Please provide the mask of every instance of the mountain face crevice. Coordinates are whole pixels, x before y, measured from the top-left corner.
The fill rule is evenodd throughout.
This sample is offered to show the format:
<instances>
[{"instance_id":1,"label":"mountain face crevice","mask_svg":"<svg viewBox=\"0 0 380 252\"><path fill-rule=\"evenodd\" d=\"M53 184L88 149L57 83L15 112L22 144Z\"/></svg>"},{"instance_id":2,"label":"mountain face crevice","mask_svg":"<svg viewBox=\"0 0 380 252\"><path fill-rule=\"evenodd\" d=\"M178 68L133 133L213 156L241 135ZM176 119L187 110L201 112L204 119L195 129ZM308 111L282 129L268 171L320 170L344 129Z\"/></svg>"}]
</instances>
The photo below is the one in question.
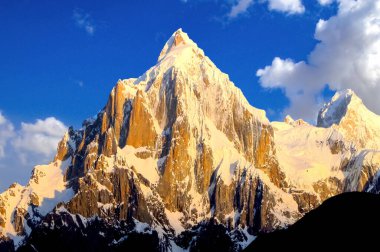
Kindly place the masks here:
<instances>
[{"instance_id":1,"label":"mountain face crevice","mask_svg":"<svg viewBox=\"0 0 380 252\"><path fill-rule=\"evenodd\" d=\"M252 107L238 88L212 62L184 32L177 30L165 45L156 64L140 77L135 79L119 80L111 92L104 108L93 118L85 120L80 130L69 129L58 145L56 157L50 165L36 166L28 186L15 185L0 195L0 232L4 238L0 240L13 239L16 248L22 245L23 241L37 239L32 230L45 230L44 225L53 225L54 220L67 220L71 225L79 218L90 226L97 225L108 232L111 224L128 226L115 228L118 237L129 234L133 236L158 235L151 238L166 250L197 248L196 244L203 244L201 234L209 234L209 230L223 233L234 250L241 250L260 232L268 232L288 226L330 197L346 191L367 191L378 192L380 160L377 146L380 127L378 116L367 110L359 98L351 91L336 94L330 103L326 104L319 114L317 127L300 120L295 121L289 116L282 122L269 122L264 111ZM75 224L75 230L82 230L90 235L88 227ZM90 233L104 242L109 238ZM117 246L124 243L120 240L110 247ZM370 123L364 123L367 113ZM73 233L67 231L66 235L70 238Z\"/></svg>"}]
</instances>

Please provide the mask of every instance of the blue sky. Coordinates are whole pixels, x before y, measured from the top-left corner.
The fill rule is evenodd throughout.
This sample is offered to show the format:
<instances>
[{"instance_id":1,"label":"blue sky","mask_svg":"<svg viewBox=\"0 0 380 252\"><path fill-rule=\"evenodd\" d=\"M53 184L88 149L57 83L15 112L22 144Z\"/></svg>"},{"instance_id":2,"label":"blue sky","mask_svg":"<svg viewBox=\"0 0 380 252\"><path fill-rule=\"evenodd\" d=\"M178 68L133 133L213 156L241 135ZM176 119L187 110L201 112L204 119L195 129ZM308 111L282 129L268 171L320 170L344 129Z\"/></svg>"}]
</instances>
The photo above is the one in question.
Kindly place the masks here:
<instances>
[{"instance_id":1,"label":"blue sky","mask_svg":"<svg viewBox=\"0 0 380 252\"><path fill-rule=\"evenodd\" d=\"M176 29L180 27L199 45L221 70L229 74L232 80L244 93L254 106L279 112L287 105L287 100L279 90L265 90L259 86L256 70L272 61L274 56L289 57L301 61L314 46L316 42L313 38L315 25L319 18L329 16L336 11L334 7L322 8L315 1L303 15L288 15L283 13L268 11L265 5L251 6L252 10L231 20L226 19L230 4L211 1L189 1L185 3L179 0L167 1L42 1L20 1L0 0L0 33L2 38L0 42L0 108L7 117L16 123L54 116L69 125L80 126L82 120L96 113L105 103L110 90L119 78L137 77L154 64L165 42ZM87 16L86 20L93 29L91 34L77 23L75 15ZM272 119L278 119L277 113L268 113Z\"/></svg>"},{"instance_id":2,"label":"blue sky","mask_svg":"<svg viewBox=\"0 0 380 252\"><path fill-rule=\"evenodd\" d=\"M363 1L341 0L189 0L142 1L68 0L63 1L43 0L0 0L0 179L0 189L14 179L24 182L28 176L8 175L11 167L21 174L32 164L49 161L54 152L55 144L68 126L73 125L78 128L83 120L96 114L105 104L110 91L118 79L138 77L154 64L164 44L174 31L181 27L205 52L218 67L240 88L253 106L265 109L270 120L281 120L286 113L312 121L316 116L316 108L332 96L334 90L352 88L364 97L370 108L379 109L372 96L375 91L380 91L380 77L376 63L380 53L372 57L373 51L380 52L379 35L375 37L361 28L372 25L376 36L380 33L379 4L374 0ZM50 151L30 147L42 140L52 146ZM360 65L374 71L364 77L360 74ZM369 51L356 45L368 45ZM366 82L373 88L366 92ZM51 127L56 128L57 132L50 132ZM351 57L346 57L347 52L353 53ZM350 33L359 34L358 39ZM351 64L342 65L342 60Z\"/></svg>"}]
</instances>

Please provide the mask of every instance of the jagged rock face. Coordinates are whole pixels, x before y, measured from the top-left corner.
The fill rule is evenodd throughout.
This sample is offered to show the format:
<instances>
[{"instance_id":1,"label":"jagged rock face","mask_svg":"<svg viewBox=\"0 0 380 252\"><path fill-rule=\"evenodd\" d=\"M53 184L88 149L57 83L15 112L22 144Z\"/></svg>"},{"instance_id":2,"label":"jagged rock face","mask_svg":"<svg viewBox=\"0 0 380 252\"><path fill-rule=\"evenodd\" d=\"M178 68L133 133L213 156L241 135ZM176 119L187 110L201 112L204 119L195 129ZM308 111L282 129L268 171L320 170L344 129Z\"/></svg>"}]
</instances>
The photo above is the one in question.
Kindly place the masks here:
<instances>
[{"instance_id":1,"label":"jagged rock face","mask_svg":"<svg viewBox=\"0 0 380 252\"><path fill-rule=\"evenodd\" d=\"M49 165L36 167L29 183L26 187L16 185L0 195L0 230L9 230L13 238L28 236L33 228L59 203L62 211L49 216L45 221L51 224L56 220L63 224L62 218L73 224L72 213L87 218L97 216L111 223L133 223L137 221L146 223L159 232L160 244L166 239L166 248L171 247L176 237L187 246L196 246L184 240L194 236L192 228L202 226L205 221L215 222L226 227L231 236L239 236L239 242L249 240L249 235L269 231L292 224L304 214L317 206L324 200L343 191L357 190L378 191L378 162L366 154L360 156L350 141L346 141L345 126L322 128L313 126L300 119L296 121L287 116L285 123L269 123L264 112L250 106L240 90L213 64L187 35L179 30L169 39L159 57L157 64L137 79L120 80L112 90L106 105L94 118L85 121L81 130L69 129L59 144L54 162ZM333 114L325 107L325 115ZM351 109L343 109L346 117Z\"/></svg>"},{"instance_id":2,"label":"jagged rock face","mask_svg":"<svg viewBox=\"0 0 380 252\"><path fill-rule=\"evenodd\" d=\"M114 172L109 177L102 171L97 171L80 179L79 191L67 205L67 209L71 212L79 214L85 217L91 217L95 215L103 217L111 217L120 220L131 220L134 218L150 224L152 220L151 216L147 213L147 205L143 195L139 186L138 180L135 174L131 171L124 169L115 168Z\"/></svg>"},{"instance_id":3,"label":"jagged rock face","mask_svg":"<svg viewBox=\"0 0 380 252\"><path fill-rule=\"evenodd\" d=\"M71 136L76 136L77 147L72 155L72 165L67 172L66 179L74 182L77 194L68 204L68 209L74 213L78 213L88 217L95 214L102 216L106 213L99 206L109 204L119 206L108 209L107 215L125 219L130 216L149 223L153 220L148 217L147 194L141 191L140 183L156 194L148 198L152 201L162 202L164 208L170 211L183 213L185 223L191 221L195 223L206 216L210 211L222 221L233 211L245 211L248 219L252 217L252 210L241 208L237 209L233 202L237 196L236 185L242 173L247 173L250 165L262 170L276 186L283 186L285 182L274 155L273 131L263 111L256 110L249 105L240 91L213 64L194 43L183 32L177 32L168 42L158 63L140 78L120 81L112 91L106 106L96 119L79 132L71 132ZM127 162L119 165L117 160L125 146L143 150L134 153L140 163ZM140 170L157 174L158 179L152 183ZM156 160L156 169L142 164L149 159ZM243 187L245 195L250 193L255 186L251 184ZM60 147L57 157L64 157L69 150ZM166 218L152 216L157 222L167 224ZM253 221L244 221L233 224L253 225ZM241 197L241 205L248 207L247 199ZM99 190L99 186L108 188L109 193ZM221 134L223 136L221 149L218 142ZM210 187L213 182L214 192L210 193ZM211 203L208 195L215 194ZM131 208L135 208L134 214L130 214ZM193 64L185 63L189 58ZM130 197L136 201L131 205ZM62 142L59 146L69 146ZM226 156L231 158L225 161ZM231 168L226 171L226 166Z\"/></svg>"},{"instance_id":4,"label":"jagged rock face","mask_svg":"<svg viewBox=\"0 0 380 252\"><path fill-rule=\"evenodd\" d=\"M380 151L370 150L363 150L353 159L348 163L346 167L346 171L348 174L344 182L344 190L349 192L356 191L367 191L369 192L374 191L376 194L377 192L376 188L380 185L378 185L378 180L380 173Z\"/></svg>"},{"instance_id":5,"label":"jagged rock face","mask_svg":"<svg viewBox=\"0 0 380 252\"><path fill-rule=\"evenodd\" d=\"M16 233L22 233L23 231L23 220L19 210L17 208L13 209L8 206L11 205L7 202L13 202L18 200L23 189L21 185L14 183L8 189L8 190L0 195L0 228L6 228L7 224L11 221L9 220L15 220L10 225L14 226Z\"/></svg>"},{"instance_id":6,"label":"jagged rock face","mask_svg":"<svg viewBox=\"0 0 380 252\"><path fill-rule=\"evenodd\" d=\"M75 215L68 212L63 207L59 207L43 218L43 220L34 229L24 244L19 247L18 251L50 251L54 250L65 251L124 251L137 248L143 251L159 251L160 247L159 240L157 232L151 229L147 224L134 221L130 222L102 219L98 217L87 219L80 215Z\"/></svg>"},{"instance_id":7,"label":"jagged rock face","mask_svg":"<svg viewBox=\"0 0 380 252\"><path fill-rule=\"evenodd\" d=\"M149 111L145 104L144 97L141 91L138 91L133 101L132 105L132 109L130 117L129 130L127 140L127 145L130 145L136 148L142 147L146 147L149 149L154 149L157 138L157 134L155 131L154 122L152 116Z\"/></svg>"},{"instance_id":8,"label":"jagged rock face","mask_svg":"<svg viewBox=\"0 0 380 252\"><path fill-rule=\"evenodd\" d=\"M13 219L15 230L18 235L23 235L25 234L24 231L25 220L29 218L29 214L28 213L25 209L21 208L16 208L16 209L13 214Z\"/></svg>"},{"instance_id":9,"label":"jagged rock face","mask_svg":"<svg viewBox=\"0 0 380 252\"><path fill-rule=\"evenodd\" d=\"M3 223L0 227L2 235L14 240L16 248L22 242L21 238L29 235L34 225L40 221L42 216L46 215L55 205L61 201L65 202L71 199L74 195L72 189L68 188L64 180L63 170L67 168L67 163L57 160L48 165L36 166L29 182L25 187L18 184L13 184L4 192L0 196L0 213Z\"/></svg>"},{"instance_id":10,"label":"jagged rock face","mask_svg":"<svg viewBox=\"0 0 380 252\"><path fill-rule=\"evenodd\" d=\"M199 143L197 147L198 151L197 152L197 156L195 160L194 169L194 174L197 179L195 180L197 192L201 194L203 194L208 191L213 170L212 149L208 146L201 142L202 143Z\"/></svg>"}]
</instances>

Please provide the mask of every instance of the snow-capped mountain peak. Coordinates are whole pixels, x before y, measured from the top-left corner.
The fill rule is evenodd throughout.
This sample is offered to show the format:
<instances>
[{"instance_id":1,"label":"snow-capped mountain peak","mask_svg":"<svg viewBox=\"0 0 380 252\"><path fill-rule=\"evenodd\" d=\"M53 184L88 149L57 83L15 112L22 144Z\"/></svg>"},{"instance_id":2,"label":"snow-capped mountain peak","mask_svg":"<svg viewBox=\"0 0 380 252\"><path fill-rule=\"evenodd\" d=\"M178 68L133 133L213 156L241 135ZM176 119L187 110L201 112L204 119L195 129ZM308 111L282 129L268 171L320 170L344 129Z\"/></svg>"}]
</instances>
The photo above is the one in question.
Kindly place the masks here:
<instances>
[{"instance_id":1,"label":"snow-capped mountain peak","mask_svg":"<svg viewBox=\"0 0 380 252\"><path fill-rule=\"evenodd\" d=\"M345 116L351 100L355 101L357 103L361 103L361 98L357 97L353 90L349 89L337 92L332 98L330 102L326 103L319 113L317 123L318 127L331 127L334 123L338 125L343 117Z\"/></svg>"},{"instance_id":2,"label":"snow-capped mountain peak","mask_svg":"<svg viewBox=\"0 0 380 252\"><path fill-rule=\"evenodd\" d=\"M204 54L202 50L198 48L197 44L189 38L188 34L184 32L183 32L181 28L178 29L178 30L173 33L164 46L159 56L158 61L159 62L165 58L171 56L176 56L174 57L182 56L184 55L183 50L189 49L193 49L193 52L199 53L200 55L204 56Z\"/></svg>"},{"instance_id":3,"label":"snow-capped mountain peak","mask_svg":"<svg viewBox=\"0 0 380 252\"><path fill-rule=\"evenodd\" d=\"M317 123L317 127L333 127L339 130L345 137L345 139L354 144L358 150L365 147L374 149L379 146L380 134L380 116L374 113L367 108L360 97L357 96L353 90L348 89L337 92L332 98L330 102L326 103L319 113Z\"/></svg>"}]
</instances>

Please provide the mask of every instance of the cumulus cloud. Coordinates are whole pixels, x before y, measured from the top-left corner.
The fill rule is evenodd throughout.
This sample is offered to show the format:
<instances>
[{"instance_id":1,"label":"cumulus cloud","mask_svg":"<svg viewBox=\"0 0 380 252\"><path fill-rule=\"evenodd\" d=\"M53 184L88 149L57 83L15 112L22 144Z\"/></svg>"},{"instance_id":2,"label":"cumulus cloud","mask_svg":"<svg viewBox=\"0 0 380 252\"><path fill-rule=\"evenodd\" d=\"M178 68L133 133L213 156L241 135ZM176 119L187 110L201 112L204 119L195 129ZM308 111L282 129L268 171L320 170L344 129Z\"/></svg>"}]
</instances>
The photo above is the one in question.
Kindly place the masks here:
<instances>
[{"instance_id":1,"label":"cumulus cloud","mask_svg":"<svg viewBox=\"0 0 380 252\"><path fill-rule=\"evenodd\" d=\"M234 5L233 5L229 13L228 12L228 17L230 18L234 18L241 14L246 12L249 7L253 4L253 0L240 0Z\"/></svg>"},{"instance_id":2,"label":"cumulus cloud","mask_svg":"<svg viewBox=\"0 0 380 252\"><path fill-rule=\"evenodd\" d=\"M289 14L299 14L304 13L305 9L305 8L303 5L301 0L268 0L268 4L269 10L273 10L286 13Z\"/></svg>"},{"instance_id":3,"label":"cumulus cloud","mask_svg":"<svg viewBox=\"0 0 380 252\"><path fill-rule=\"evenodd\" d=\"M275 11L284 13L292 15L295 14L300 14L304 13L305 9L304 5L302 4L302 0L224 0L218 2L224 2L231 8L227 14L228 19L233 19L241 15L241 14L248 13L250 7L255 3L260 4L267 4L269 11ZM323 2L333 1L331 0L317 0ZM180 0L184 3L190 2L187 0ZM222 5L225 6L225 4ZM201 2L203 1L198 1Z\"/></svg>"},{"instance_id":4,"label":"cumulus cloud","mask_svg":"<svg viewBox=\"0 0 380 252\"><path fill-rule=\"evenodd\" d=\"M377 97L380 92L380 2L375 0L338 0L338 13L327 20L319 20L315 29L315 37L319 42L308 56L306 61L295 62L291 59L274 58L271 65L257 71L257 75L262 86L268 88L282 88L290 101L290 107L283 112L288 113L295 117L302 117L309 120L314 118L321 98L320 94L327 83L331 90L339 90L349 88L353 89L364 101L369 108L380 114L380 104Z\"/></svg>"},{"instance_id":5,"label":"cumulus cloud","mask_svg":"<svg viewBox=\"0 0 380 252\"><path fill-rule=\"evenodd\" d=\"M318 0L319 4L324 5L328 5L332 3L333 2L335 1L333 0Z\"/></svg>"},{"instance_id":6,"label":"cumulus cloud","mask_svg":"<svg viewBox=\"0 0 380 252\"><path fill-rule=\"evenodd\" d=\"M301 0L260 0L256 3L263 4L268 4L268 9L271 11L275 11L282 12L288 14L300 14L304 12L305 10ZM233 6L232 6L230 11L228 14L229 19L239 16L239 15L247 12L249 7L255 2L252 0L237 0Z\"/></svg>"},{"instance_id":7,"label":"cumulus cloud","mask_svg":"<svg viewBox=\"0 0 380 252\"><path fill-rule=\"evenodd\" d=\"M51 117L41 120L40 118L33 123L21 123L21 126L17 129L15 128L13 123L10 121L0 112L0 189L3 190L12 183L16 181L21 183L26 182L30 174L27 171L32 169L35 165L47 163L52 161L57 148L58 143L63 136L67 129L67 127L60 121L53 117Z\"/></svg>"},{"instance_id":8,"label":"cumulus cloud","mask_svg":"<svg viewBox=\"0 0 380 252\"><path fill-rule=\"evenodd\" d=\"M53 117L49 117L44 120L38 120L34 123L21 123L21 129L18 131L16 136L12 139L11 143L14 149L21 154L21 162L28 162L25 159L25 155L40 155L43 161L53 156L56 150L57 144L60 140L64 134L67 128L62 122Z\"/></svg>"},{"instance_id":9,"label":"cumulus cloud","mask_svg":"<svg viewBox=\"0 0 380 252\"><path fill-rule=\"evenodd\" d=\"M95 30L95 25L94 25L90 15L82 10L80 9L75 9L73 12L73 18L77 26L85 30L87 34L92 35L94 34Z\"/></svg>"}]
</instances>

